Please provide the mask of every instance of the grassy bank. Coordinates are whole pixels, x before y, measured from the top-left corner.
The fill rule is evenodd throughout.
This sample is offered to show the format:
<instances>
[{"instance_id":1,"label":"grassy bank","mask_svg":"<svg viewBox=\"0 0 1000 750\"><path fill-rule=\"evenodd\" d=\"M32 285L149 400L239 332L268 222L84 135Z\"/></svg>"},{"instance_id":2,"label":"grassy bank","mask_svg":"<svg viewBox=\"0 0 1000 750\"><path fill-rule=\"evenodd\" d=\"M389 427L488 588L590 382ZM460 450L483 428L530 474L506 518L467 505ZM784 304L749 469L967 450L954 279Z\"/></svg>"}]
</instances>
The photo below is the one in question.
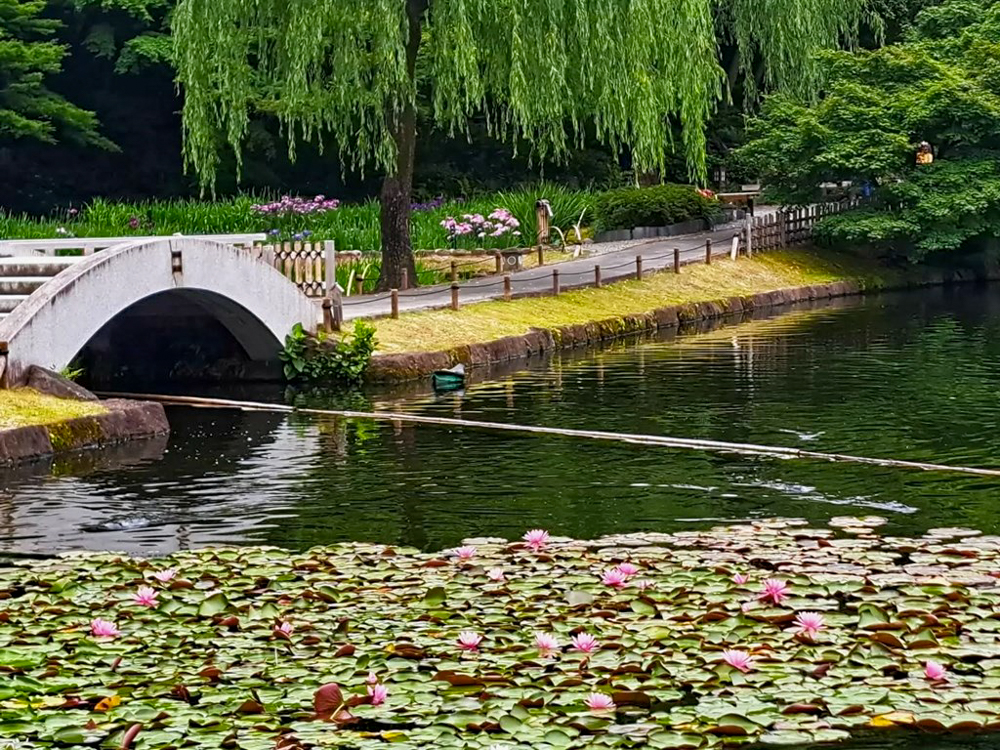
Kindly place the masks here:
<instances>
[{"instance_id":1,"label":"grassy bank","mask_svg":"<svg viewBox=\"0 0 1000 750\"><path fill-rule=\"evenodd\" d=\"M848 280L862 280L868 285L880 285L892 279L893 272L858 257L796 248L736 261L717 260L711 266L693 265L684 267L682 274L657 273L641 281L624 281L599 289L590 288L565 293L557 297L544 297L470 305L457 312L442 310L407 314L396 320L380 320L376 322L379 353L435 351L527 333L532 328L552 328L644 313L660 307L709 301L776 290Z\"/></svg>"},{"instance_id":2,"label":"grassy bank","mask_svg":"<svg viewBox=\"0 0 1000 750\"><path fill-rule=\"evenodd\" d=\"M30 389L0 390L0 429L10 429L28 426L53 424L69 419L106 413L106 409L98 403L62 399L40 393Z\"/></svg>"}]
</instances>

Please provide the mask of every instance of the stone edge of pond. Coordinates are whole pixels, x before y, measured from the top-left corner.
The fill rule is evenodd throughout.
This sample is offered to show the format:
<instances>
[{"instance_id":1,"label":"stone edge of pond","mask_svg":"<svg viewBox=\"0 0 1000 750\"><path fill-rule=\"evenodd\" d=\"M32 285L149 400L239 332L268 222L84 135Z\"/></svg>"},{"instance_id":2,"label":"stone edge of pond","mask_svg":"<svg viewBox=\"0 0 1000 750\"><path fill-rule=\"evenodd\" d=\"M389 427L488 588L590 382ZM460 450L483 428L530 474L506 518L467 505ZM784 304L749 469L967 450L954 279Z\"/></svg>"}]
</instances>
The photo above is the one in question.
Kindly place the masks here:
<instances>
[{"instance_id":1,"label":"stone edge of pond","mask_svg":"<svg viewBox=\"0 0 1000 750\"><path fill-rule=\"evenodd\" d=\"M998 269L964 269L915 271L895 278L870 282L863 279L849 278L823 284L790 288L659 308L649 312L553 328L535 328L525 334L465 345L442 351L385 354L373 356L366 376L369 382L381 384L401 383L428 377L434 372L461 364L472 368L521 359L550 350L567 349L598 343L637 333L650 332L751 311L784 306L806 301L863 295L869 293L999 279Z\"/></svg>"},{"instance_id":2,"label":"stone edge of pond","mask_svg":"<svg viewBox=\"0 0 1000 750\"><path fill-rule=\"evenodd\" d=\"M45 425L36 425L0 430L0 466L12 466L46 458L63 453L104 447L129 441L156 437L169 434L170 428L163 406L158 403L114 399L100 402L108 411L102 414L74 418Z\"/></svg>"}]
</instances>

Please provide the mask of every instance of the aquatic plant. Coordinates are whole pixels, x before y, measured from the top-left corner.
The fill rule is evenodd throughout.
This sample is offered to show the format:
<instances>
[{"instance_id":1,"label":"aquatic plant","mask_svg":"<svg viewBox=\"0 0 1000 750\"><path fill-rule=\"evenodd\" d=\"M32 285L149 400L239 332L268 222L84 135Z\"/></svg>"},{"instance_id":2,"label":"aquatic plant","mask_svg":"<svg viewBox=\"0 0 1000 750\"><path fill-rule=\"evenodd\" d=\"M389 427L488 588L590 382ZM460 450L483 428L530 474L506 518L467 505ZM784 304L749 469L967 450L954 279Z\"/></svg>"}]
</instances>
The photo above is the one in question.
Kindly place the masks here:
<instances>
[{"instance_id":1,"label":"aquatic plant","mask_svg":"<svg viewBox=\"0 0 1000 750\"><path fill-rule=\"evenodd\" d=\"M722 652L722 660L730 666L742 672L746 673L750 671L754 668L754 662L752 657L747 651L732 649L728 649Z\"/></svg>"},{"instance_id":2,"label":"aquatic plant","mask_svg":"<svg viewBox=\"0 0 1000 750\"><path fill-rule=\"evenodd\" d=\"M341 545L298 553L272 548L186 550L156 561L107 553L18 561L0 571L0 748L13 738L36 750L87 747L169 750L176 748L415 750L422 748L485 750L490 747L715 748L734 742L808 746L846 740L855 734L894 727L935 731L1000 731L1000 578L1000 540L959 529L936 529L919 538L882 538L868 519L847 519L822 530L791 521L771 521L684 533L616 536L594 541L550 540L544 554L526 554L525 541L469 540L478 552L473 560L456 566L449 554L362 544ZM735 571L750 571L785 583L782 605L754 598L731 581ZM656 587L606 587L594 573L631 560ZM160 606L134 606L133 595L151 580ZM504 586L483 585L490 568L508 571ZM806 627L823 635L812 641L796 631ZM176 570L162 583L153 574Z\"/></svg>"},{"instance_id":3,"label":"aquatic plant","mask_svg":"<svg viewBox=\"0 0 1000 750\"><path fill-rule=\"evenodd\" d=\"M537 552L543 550L549 541L550 536L548 531L540 529L534 529L526 532L522 537L530 549Z\"/></svg>"}]
</instances>

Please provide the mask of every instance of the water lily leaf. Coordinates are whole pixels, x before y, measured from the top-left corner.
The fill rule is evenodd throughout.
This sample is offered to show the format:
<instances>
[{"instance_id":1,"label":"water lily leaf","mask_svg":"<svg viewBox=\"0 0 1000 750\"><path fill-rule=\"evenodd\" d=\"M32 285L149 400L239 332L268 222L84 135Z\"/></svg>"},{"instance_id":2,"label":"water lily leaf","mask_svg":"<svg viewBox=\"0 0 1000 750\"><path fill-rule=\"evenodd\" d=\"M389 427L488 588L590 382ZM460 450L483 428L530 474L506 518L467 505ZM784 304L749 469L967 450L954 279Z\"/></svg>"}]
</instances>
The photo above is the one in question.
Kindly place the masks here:
<instances>
[{"instance_id":1,"label":"water lily leaf","mask_svg":"<svg viewBox=\"0 0 1000 750\"><path fill-rule=\"evenodd\" d=\"M659 612L656 606L651 602L641 599L636 599L631 602L630 606L633 612L642 615L652 617L658 616Z\"/></svg>"},{"instance_id":2,"label":"water lily leaf","mask_svg":"<svg viewBox=\"0 0 1000 750\"><path fill-rule=\"evenodd\" d=\"M429 607L439 607L446 601L446 589L442 586L437 586L428 590L423 599L425 605Z\"/></svg>"},{"instance_id":3,"label":"water lily leaf","mask_svg":"<svg viewBox=\"0 0 1000 750\"><path fill-rule=\"evenodd\" d=\"M589 605L593 603L594 599L593 595L587 591L577 590L573 590L568 592L566 597L568 602L571 607L577 607L585 605Z\"/></svg>"},{"instance_id":4,"label":"water lily leaf","mask_svg":"<svg viewBox=\"0 0 1000 750\"><path fill-rule=\"evenodd\" d=\"M659 732L648 735L647 742L650 746L657 748L663 748L671 750L694 750L701 747L704 743L704 739L696 735L673 732Z\"/></svg>"},{"instance_id":5,"label":"water lily leaf","mask_svg":"<svg viewBox=\"0 0 1000 750\"><path fill-rule=\"evenodd\" d=\"M760 730L760 726L746 717L735 714L726 714L718 718L714 725L707 728L706 731L712 734L738 736L742 736L754 734Z\"/></svg>"},{"instance_id":6,"label":"water lily leaf","mask_svg":"<svg viewBox=\"0 0 1000 750\"><path fill-rule=\"evenodd\" d=\"M198 615L204 617L210 617L222 613L230 605L224 594L220 593L216 593L202 601L198 609Z\"/></svg>"}]
</instances>

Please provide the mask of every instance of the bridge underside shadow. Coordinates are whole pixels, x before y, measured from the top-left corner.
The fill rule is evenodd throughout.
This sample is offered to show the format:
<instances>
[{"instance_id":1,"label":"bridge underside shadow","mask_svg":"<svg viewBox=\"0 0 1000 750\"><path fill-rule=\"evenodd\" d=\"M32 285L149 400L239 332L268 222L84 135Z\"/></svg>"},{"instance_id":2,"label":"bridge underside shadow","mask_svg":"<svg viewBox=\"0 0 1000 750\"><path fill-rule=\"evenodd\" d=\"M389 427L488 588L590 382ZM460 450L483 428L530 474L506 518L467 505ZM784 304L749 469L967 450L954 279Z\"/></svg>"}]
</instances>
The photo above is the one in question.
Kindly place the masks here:
<instances>
[{"instance_id":1,"label":"bridge underside shadow","mask_svg":"<svg viewBox=\"0 0 1000 750\"><path fill-rule=\"evenodd\" d=\"M79 351L70 366L83 370L79 381L90 388L102 390L123 390L172 389L182 385L243 382L278 382L281 378L280 352L282 345L261 321L232 300L205 290L180 288L157 293L132 304L108 321Z\"/></svg>"}]
</instances>

